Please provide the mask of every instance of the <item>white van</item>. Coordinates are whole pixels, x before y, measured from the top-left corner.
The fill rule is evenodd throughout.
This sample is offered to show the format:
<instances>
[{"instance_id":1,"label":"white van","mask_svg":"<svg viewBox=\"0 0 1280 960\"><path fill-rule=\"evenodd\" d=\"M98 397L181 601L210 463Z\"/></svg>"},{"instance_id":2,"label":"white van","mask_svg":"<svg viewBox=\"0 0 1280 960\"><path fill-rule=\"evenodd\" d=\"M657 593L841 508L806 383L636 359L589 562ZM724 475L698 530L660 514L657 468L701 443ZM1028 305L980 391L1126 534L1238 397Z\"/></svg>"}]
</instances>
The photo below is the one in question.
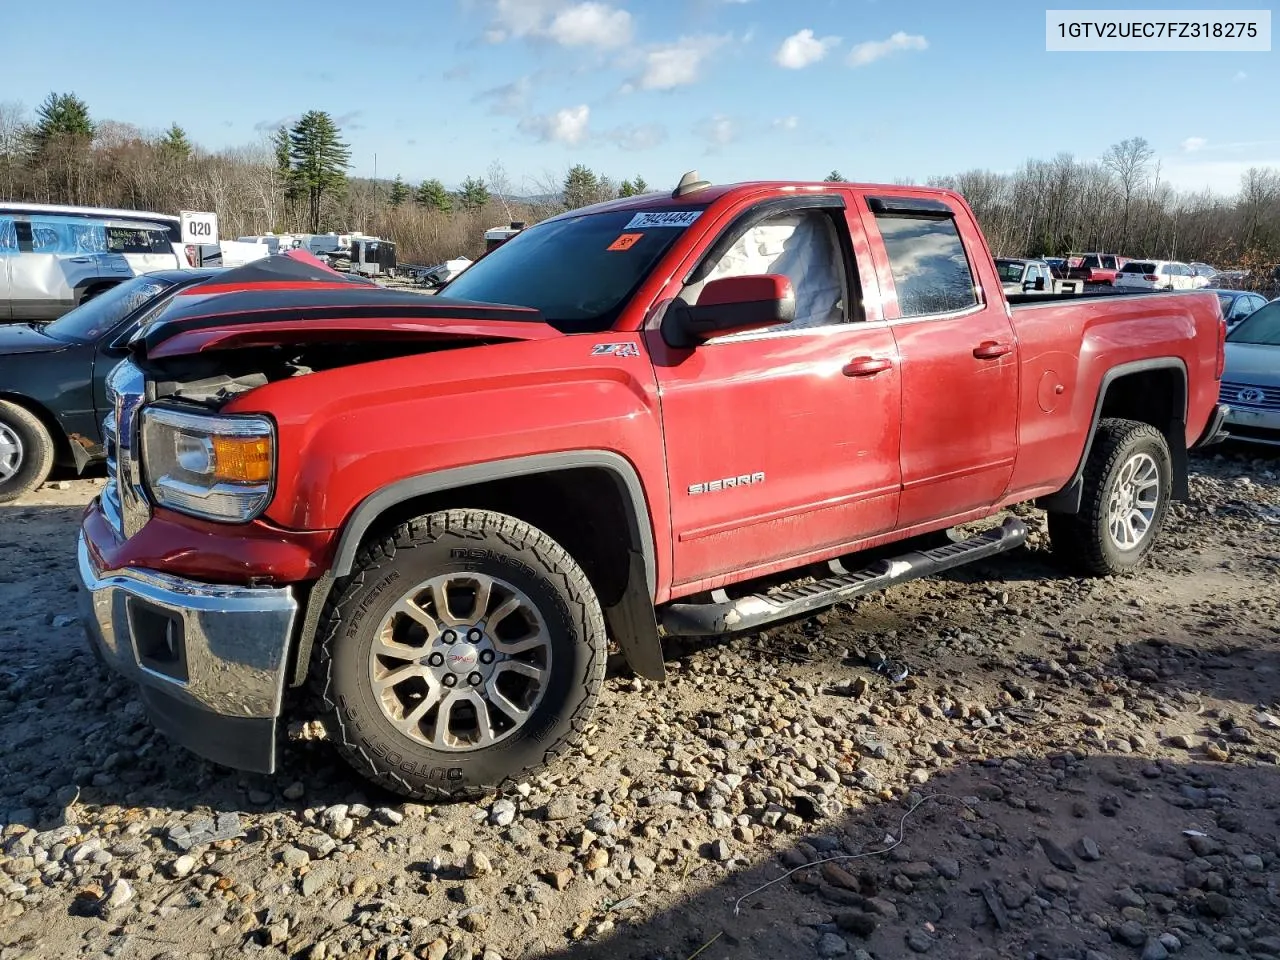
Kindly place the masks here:
<instances>
[{"instance_id":1,"label":"white van","mask_svg":"<svg viewBox=\"0 0 1280 960\"><path fill-rule=\"evenodd\" d=\"M181 243L180 220L175 216L156 213L99 208L0 202L0 322L11 320L53 320L94 296L131 277L156 270L188 268L192 265Z\"/></svg>"}]
</instances>

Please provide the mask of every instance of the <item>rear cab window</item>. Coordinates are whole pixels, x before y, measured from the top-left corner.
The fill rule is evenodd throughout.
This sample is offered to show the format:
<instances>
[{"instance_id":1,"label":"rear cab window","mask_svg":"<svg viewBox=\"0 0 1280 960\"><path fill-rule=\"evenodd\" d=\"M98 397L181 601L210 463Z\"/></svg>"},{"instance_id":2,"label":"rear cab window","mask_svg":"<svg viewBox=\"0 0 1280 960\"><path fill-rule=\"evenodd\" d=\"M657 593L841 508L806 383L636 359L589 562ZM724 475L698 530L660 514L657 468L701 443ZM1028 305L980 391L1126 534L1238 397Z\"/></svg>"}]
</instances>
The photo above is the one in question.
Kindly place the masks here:
<instances>
[{"instance_id":1,"label":"rear cab window","mask_svg":"<svg viewBox=\"0 0 1280 960\"><path fill-rule=\"evenodd\" d=\"M899 205L895 200L884 206L869 198L875 219L886 249L895 286L901 317L907 318L963 312L979 305L975 276L953 214L940 204L941 209L905 209L912 201Z\"/></svg>"}]
</instances>

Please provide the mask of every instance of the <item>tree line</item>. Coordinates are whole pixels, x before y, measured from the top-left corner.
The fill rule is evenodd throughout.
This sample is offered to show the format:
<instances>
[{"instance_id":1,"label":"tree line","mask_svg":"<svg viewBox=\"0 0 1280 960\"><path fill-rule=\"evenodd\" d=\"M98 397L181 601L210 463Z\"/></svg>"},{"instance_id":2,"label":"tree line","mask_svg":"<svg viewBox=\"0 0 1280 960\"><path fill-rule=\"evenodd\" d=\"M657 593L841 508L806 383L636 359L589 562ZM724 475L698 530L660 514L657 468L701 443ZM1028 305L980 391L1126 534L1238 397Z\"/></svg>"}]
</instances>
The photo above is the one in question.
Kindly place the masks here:
<instances>
[{"instance_id":1,"label":"tree line","mask_svg":"<svg viewBox=\"0 0 1280 960\"><path fill-rule=\"evenodd\" d=\"M88 104L73 93L51 93L31 115L16 104L0 104L0 199L107 206L174 212L182 208L217 211L222 237L278 232L360 231L395 239L402 261L431 264L458 255L478 256L485 228L513 220L530 222L603 200L647 192L651 188L642 177L617 180L578 163L563 173L526 179L517 191L499 160L449 190L440 179L377 181L349 176L350 148L330 114L316 110L248 145L212 152L192 143L179 124L151 133L126 123L92 118ZM1132 138L1113 145L1096 161L1062 153L1050 160L1029 159L1011 174L978 169L928 178L927 185L953 188L967 197L996 256L1044 256L1097 250L1131 256L1205 261L1221 267L1242 266L1267 276L1280 260L1280 170L1258 167L1245 172L1235 196L1176 190L1164 179L1153 149L1143 138ZM827 180L845 180L837 170Z\"/></svg>"},{"instance_id":2,"label":"tree line","mask_svg":"<svg viewBox=\"0 0 1280 960\"><path fill-rule=\"evenodd\" d=\"M1113 145L1097 160L1082 160L1064 152L1050 160L1028 159L1015 172L1004 174L981 169L928 178L927 185L953 189L962 194L975 212L995 256L1023 257L1060 256L1073 252L1109 252L1131 257L1207 262L1220 268L1245 267L1260 281L1270 279L1280 260L1280 169L1256 166L1242 173L1238 194L1226 197L1207 190L1196 192L1177 191L1162 175L1161 165L1148 141L1137 136ZM844 180L839 171L832 171L827 180Z\"/></svg>"}]
</instances>

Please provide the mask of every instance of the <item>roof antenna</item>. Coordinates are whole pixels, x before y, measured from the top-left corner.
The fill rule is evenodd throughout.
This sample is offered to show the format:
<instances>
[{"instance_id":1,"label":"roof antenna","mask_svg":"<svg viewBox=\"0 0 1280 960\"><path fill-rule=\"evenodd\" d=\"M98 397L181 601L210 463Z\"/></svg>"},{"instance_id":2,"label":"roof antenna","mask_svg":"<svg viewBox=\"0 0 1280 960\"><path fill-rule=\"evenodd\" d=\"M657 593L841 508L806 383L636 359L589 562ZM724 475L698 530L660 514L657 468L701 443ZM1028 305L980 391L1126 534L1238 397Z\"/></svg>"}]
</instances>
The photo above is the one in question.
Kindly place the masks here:
<instances>
[{"instance_id":1,"label":"roof antenna","mask_svg":"<svg viewBox=\"0 0 1280 960\"><path fill-rule=\"evenodd\" d=\"M677 199L689 194L706 188L711 185L710 181L700 179L696 170L690 170L683 175L671 196Z\"/></svg>"}]
</instances>

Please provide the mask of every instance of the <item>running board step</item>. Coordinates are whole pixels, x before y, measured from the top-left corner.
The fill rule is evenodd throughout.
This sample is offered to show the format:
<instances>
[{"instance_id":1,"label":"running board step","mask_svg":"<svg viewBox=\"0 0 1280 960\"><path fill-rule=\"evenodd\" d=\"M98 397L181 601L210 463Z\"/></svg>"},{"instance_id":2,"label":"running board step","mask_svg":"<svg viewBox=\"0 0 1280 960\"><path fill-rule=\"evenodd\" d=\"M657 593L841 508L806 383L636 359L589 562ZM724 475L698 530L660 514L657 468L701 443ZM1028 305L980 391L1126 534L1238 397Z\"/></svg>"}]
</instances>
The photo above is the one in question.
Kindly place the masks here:
<instances>
[{"instance_id":1,"label":"running board step","mask_svg":"<svg viewBox=\"0 0 1280 960\"><path fill-rule=\"evenodd\" d=\"M820 610L831 605L911 580L931 575L1019 547L1028 539L1028 529L1020 519L1010 517L1001 526L969 539L927 550L911 552L895 558L880 560L863 569L765 593L711 603L671 603L659 612L660 622L666 634L676 636L709 636L754 629L774 621ZM837 561L831 569L842 570Z\"/></svg>"}]
</instances>

